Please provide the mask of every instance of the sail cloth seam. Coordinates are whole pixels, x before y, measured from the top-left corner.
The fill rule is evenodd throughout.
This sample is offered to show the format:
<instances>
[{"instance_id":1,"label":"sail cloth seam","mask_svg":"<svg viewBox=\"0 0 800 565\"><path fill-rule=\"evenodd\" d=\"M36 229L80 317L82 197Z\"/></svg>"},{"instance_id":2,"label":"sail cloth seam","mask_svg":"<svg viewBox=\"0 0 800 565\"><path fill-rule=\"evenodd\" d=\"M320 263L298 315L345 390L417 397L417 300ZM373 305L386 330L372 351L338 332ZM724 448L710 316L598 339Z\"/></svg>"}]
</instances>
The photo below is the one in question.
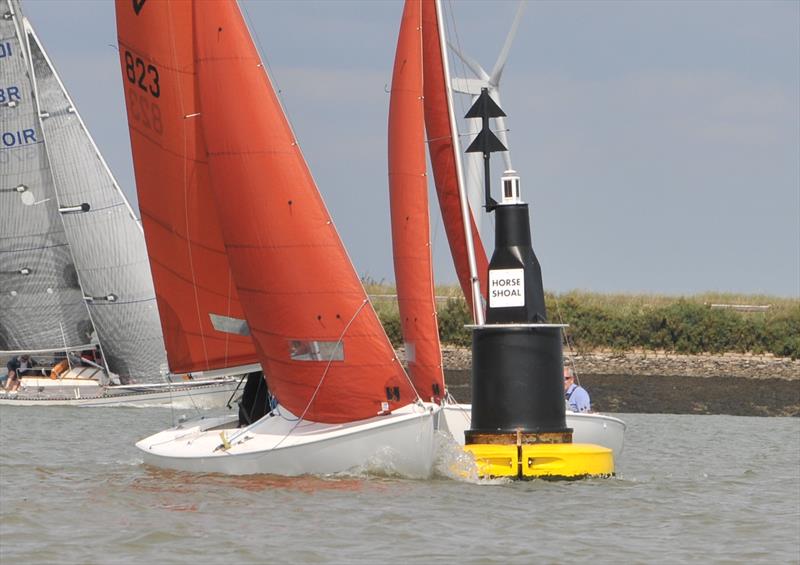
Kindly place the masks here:
<instances>
[{"instance_id":1,"label":"sail cloth seam","mask_svg":"<svg viewBox=\"0 0 800 565\"><path fill-rule=\"evenodd\" d=\"M30 251L38 251L46 249L50 249L64 247L66 247L70 244L66 243L62 243L64 244L59 244L26 248L6 250L0 250L0 253L22 253ZM42 233L32 234L28 237L39 237L51 234L49 232L40 232ZM11 237L1 238L0 237L0 241L7 239L16 239Z\"/></svg>"}]
</instances>

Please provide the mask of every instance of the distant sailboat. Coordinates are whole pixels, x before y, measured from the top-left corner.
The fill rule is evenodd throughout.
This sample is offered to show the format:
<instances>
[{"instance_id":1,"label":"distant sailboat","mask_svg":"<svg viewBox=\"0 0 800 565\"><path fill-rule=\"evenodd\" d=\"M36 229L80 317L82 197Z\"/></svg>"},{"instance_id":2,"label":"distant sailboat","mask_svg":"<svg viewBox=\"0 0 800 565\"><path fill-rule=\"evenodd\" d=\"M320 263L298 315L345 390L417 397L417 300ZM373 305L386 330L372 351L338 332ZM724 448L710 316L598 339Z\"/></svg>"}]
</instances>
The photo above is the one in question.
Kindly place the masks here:
<instances>
[{"instance_id":1,"label":"distant sailboat","mask_svg":"<svg viewBox=\"0 0 800 565\"><path fill-rule=\"evenodd\" d=\"M435 315L433 277L431 265L424 149L426 134L439 203L457 275L477 326L483 325L488 273L488 261L475 219L479 212L469 202L463 179L458 129L454 114L450 79L439 0L406 0L399 36L393 76L389 123L389 177L393 243L399 308L410 373L421 397L438 399L444 387L439 339ZM619 419L598 414L576 414L567 412L567 425L574 429L575 442L604 445L619 453L622 449L625 424ZM470 426L470 406L457 404L448 399L443 408L445 425L459 443L464 444L464 430Z\"/></svg>"},{"instance_id":2,"label":"distant sailboat","mask_svg":"<svg viewBox=\"0 0 800 565\"><path fill-rule=\"evenodd\" d=\"M301 474L338 472L367 465L378 457L402 475L428 476L433 464L433 423L439 406L421 402L397 358L346 253L318 191L235 2L116 2L120 50L139 199L171 368L184 370L258 361L278 405L269 415L240 430L230 418L182 425L137 442L147 462L166 467L200 472Z\"/></svg>"},{"instance_id":3,"label":"distant sailboat","mask_svg":"<svg viewBox=\"0 0 800 565\"><path fill-rule=\"evenodd\" d=\"M184 394L190 387L199 394L199 381L177 387L165 382L167 363L142 231L131 208L94 143L17 0L4 0L3 18L0 22L3 44L0 68L3 80L0 109L1 138L0 207L0 356L28 353L49 361L55 354L100 348L100 364L70 368L55 379L26 376L20 392L1 399L5 402L40 404L134 402L137 394L151 404L160 393L167 403ZM224 403L230 395L232 382L214 382L214 394ZM129 387L105 387L119 377Z\"/></svg>"}]
</instances>

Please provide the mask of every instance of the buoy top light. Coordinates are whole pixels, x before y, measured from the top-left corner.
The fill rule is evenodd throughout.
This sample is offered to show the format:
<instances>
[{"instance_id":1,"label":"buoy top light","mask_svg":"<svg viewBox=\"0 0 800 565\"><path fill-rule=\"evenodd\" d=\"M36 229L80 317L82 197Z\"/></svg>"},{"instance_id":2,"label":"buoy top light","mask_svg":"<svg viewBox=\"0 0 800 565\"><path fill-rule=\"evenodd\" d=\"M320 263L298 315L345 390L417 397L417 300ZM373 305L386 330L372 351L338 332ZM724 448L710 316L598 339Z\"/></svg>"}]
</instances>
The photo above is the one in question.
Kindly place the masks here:
<instances>
[{"instance_id":1,"label":"buoy top light","mask_svg":"<svg viewBox=\"0 0 800 565\"><path fill-rule=\"evenodd\" d=\"M501 178L502 192L502 199L501 204L505 205L512 204L522 204L520 189L520 178L516 171L512 170L506 170Z\"/></svg>"}]
</instances>

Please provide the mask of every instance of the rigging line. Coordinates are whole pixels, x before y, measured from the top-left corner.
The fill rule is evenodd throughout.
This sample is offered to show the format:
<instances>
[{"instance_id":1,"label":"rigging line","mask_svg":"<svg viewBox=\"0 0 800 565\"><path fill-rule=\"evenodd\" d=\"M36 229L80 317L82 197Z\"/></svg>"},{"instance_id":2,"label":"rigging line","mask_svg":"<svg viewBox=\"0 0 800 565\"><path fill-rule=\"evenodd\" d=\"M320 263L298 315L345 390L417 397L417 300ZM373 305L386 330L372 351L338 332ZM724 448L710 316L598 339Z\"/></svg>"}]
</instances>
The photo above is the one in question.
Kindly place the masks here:
<instances>
[{"instance_id":1,"label":"rigging line","mask_svg":"<svg viewBox=\"0 0 800 565\"><path fill-rule=\"evenodd\" d=\"M575 383L580 386L580 381L577 369L575 365L575 356L567 331L566 325L563 320L557 295L554 294L554 298L556 305L556 309L559 323L563 326L561 329L564 341L566 342L569 354L568 358L568 362L572 369L575 379Z\"/></svg>"},{"instance_id":2,"label":"rigging line","mask_svg":"<svg viewBox=\"0 0 800 565\"><path fill-rule=\"evenodd\" d=\"M260 36L248 9L244 2L240 2L239 5L252 40L254 41L259 59L259 64L265 72L268 80L272 87L279 101L281 107L285 115L291 131L294 144L299 145L296 135L292 126L293 121L290 117L290 113L283 94L282 89L279 85L276 75L264 48L261 41Z\"/></svg>"}]
</instances>

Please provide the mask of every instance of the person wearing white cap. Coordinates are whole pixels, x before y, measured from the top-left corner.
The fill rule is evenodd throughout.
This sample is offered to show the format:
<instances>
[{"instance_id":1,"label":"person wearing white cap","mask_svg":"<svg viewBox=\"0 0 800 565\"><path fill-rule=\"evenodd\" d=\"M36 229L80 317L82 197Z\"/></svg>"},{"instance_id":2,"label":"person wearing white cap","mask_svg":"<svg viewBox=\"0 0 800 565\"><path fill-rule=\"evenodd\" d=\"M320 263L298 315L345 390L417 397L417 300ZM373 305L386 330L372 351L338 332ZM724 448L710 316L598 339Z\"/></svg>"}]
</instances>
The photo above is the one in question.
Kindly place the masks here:
<instances>
[{"instance_id":1,"label":"person wearing white cap","mask_svg":"<svg viewBox=\"0 0 800 565\"><path fill-rule=\"evenodd\" d=\"M575 376L571 367L565 365L564 370L564 383L565 397L568 409L574 412L588 412L591 410L590 397L587 391L576 382Z\"/></svg>"}]
</instances>

